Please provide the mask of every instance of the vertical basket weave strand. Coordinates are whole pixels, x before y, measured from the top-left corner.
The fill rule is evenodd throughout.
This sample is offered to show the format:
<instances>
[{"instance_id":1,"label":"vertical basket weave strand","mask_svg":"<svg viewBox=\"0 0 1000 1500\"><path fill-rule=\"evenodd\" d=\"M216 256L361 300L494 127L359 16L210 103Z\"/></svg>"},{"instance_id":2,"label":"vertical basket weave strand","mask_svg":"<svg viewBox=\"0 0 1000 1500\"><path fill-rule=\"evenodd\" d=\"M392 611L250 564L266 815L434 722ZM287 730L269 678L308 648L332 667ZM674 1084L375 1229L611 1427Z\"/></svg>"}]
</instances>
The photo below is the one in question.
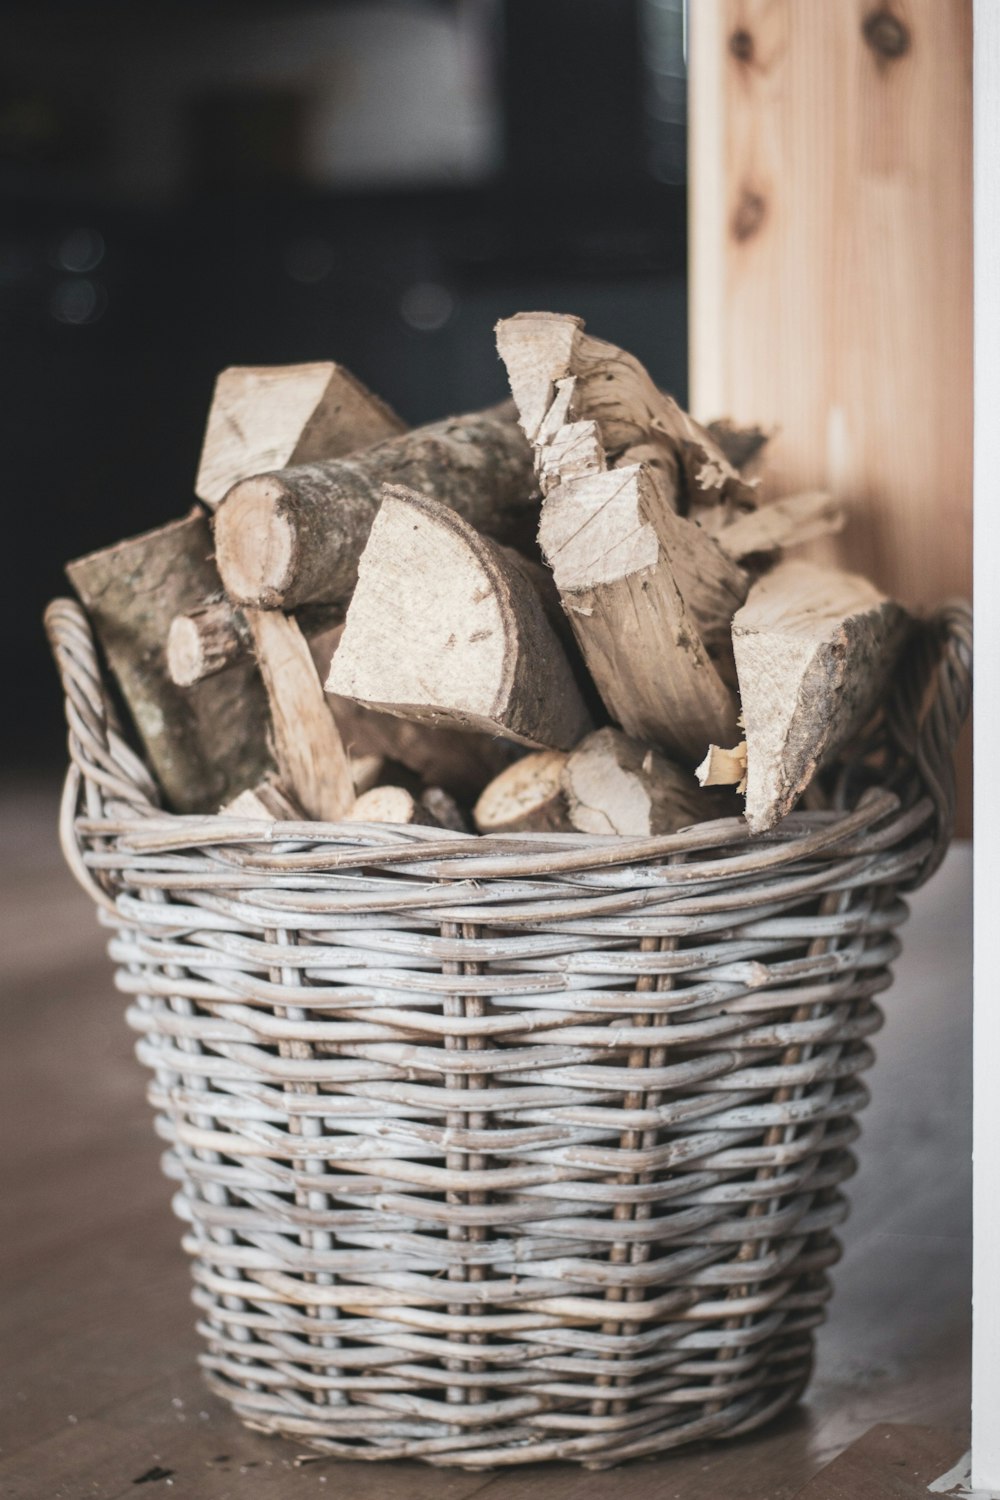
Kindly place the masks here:
<instances>
[{"instance_id":1,"label":"vertical basket weave strand","mask_svg":"<svg viewBox=\"0 0 1000 1500\"><path fill-rule=\"evenodd\" d=\"M88 625L76 604L53 603L46 621L66 692L71 761L61 831L70 866L97 902L143 1064L192 1264L206 1379L246 1422L339 1456L480 1467L560 1458L600 1465L758 1426L799 1397L809 1377L814 1330L824 1317L863 1083L906 908L899 893L927 879L948 846L954 803L951 751L970 702L971 628L967 606L951 605L916 634L890 704L837 782L832 810L794 814L762 839L734 818L647 841L556 835L482 838L426 829L169 816L110 713Z\"/></svg>"}]
</instances>

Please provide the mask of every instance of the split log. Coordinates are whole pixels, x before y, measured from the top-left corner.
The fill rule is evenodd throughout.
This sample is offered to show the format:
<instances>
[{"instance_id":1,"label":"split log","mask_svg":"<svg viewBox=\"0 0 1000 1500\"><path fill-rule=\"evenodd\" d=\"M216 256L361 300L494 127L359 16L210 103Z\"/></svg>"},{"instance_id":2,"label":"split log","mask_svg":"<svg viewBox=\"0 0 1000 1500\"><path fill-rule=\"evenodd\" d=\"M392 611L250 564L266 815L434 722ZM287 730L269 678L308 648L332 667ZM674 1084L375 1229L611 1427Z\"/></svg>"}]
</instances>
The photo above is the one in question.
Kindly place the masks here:
<instances>
[{"instance_id":1,"label":"split log","mask_svg":"<svg viewBox=\"0 0 1000 1500\"><path fill-rule=\"evenodd\" d=\"M659 744L689 767L701 760L707 744L735 740L737 711L734 694L724 679L728 632L733 613L745 596L749 580L697 525L673 514L642 465L585 476L568 482L545 498L538 537L591 675L613 719L638 740Z\"/></svg>"},{"instance_id":2,"label":"split log","mask_svg":"<svg viewBox=\"0 0 1000 1500\"><path fill-rule=\"evenodd\" d=\"M485 784L509 763L515 749L508 741L447 726L402 719L365 708L353 700L327 692L327 701L352 760L374 754L404 767L418 778L418 784L433 784L465 802L474 799ZM328 680L333 659L345 629L342 624L309 637L310 650L322 682Z\"/></svg>"},{"instance_id":3,"label":"split log","mask_svg":"<svg viewBox=\"0 0 1000 1500\"><path fill-rule=\"evenodd\" d=\"M905 611L861 577L799 561L781 563L754 585L732 624L747 749L746 818L752 832L768 830L788 812L817 772L871 718L887 688L908 626Z\"/></svg>"},{"instance_id":4,"label":"split log","mask_svg":"<svg viewBox=\"0 0 1000 1500\"><path fill-rule=\"evenodd\" d=\"M362 559L359 580L326 686L329 691L398 716L495 733L533 747L569 749L591 728L589 718L565 654L530 583L496 545L480 535L455 512L433 500L398 487L388 488Z\"/></svg>"},{"instance_id":5,"label":"split log","mask_svg":"<svg viewBox=\"0 0 1000 1500\"><path fill-rule=\"evenodd\" d=\"M701 790L694 777L671 762L657 750L644 745L609 727L588 736L568 757L561 777L570 827L593 834L645 837L671 833L692 824L739 810L727 796Z\"/></svg>"},{"instance_id":6,"label":"split log","mask_svg":"<svg viewBox=\"0 0 1000 1500\"><path fill-rule=\"evenodd\" d=\"M270 821L302 821L306 817L304 813L273 778L266 778L256 786L246 790L220 808L220 815L244 818L258 818Z\"/></svg>"},{"instance_id":7,"label":"split log","mask_svg":"<svg viewBox=\"0 0 1000 1500\"><path fill-rule=\"evenodd\" d=\"M201 607L174 618L170 625L167 640L167 668L172 681L181 686L191 686L239 661L253 658L252 635L244 612L224 598L204 603ZM335 624L342 620L342 612L322 607L303 609L296 618L312 650L312 641L323 642Z\"/></svg>"},{"instance_id":8,"label":"split log","mask_svg":"<svg viewBox=\"0 0 1000 1500\"><path fill-rule=\"evenodd\" d=\"M568 756L561 751L542 751L524 756L507 768L484 789L472 811L476 829L485 834L510 834L526 831L563 831L571 829L562 779Z\"/></svg>"},{"instance_id":9,"label":"split log","mask_svg":"<svg viewBox=\"0 0 1000 1500\"><path fill-rule=\"evenodd\" d=\"M345 368L331 361L272 367L231 367L221 372L216 381L195 486L197 496L214 509L237 481L266 471L338 457L404 432L405 424Z\"/></svg>"},{"instance_id":10,"label":"split log","mask_svg":"<svg viewBox=\"0 0 1000 1500\"><path fill-rule=\"evenodd\" d=\"M306 641L295 620L276 611L247 611L247 620L270 707L275 756L281 780L310 818L336 822L345 816L354 802L355 794L350 761L329 708Z\"/></svg>"},{"instance_id":11,"label":"split log","mask_svg":"<svg viewBox=\"0 0 1000 1500\"><path fill-rule=\"evenodd\" d=\"M400 824L435 825L436 821L429 809L403 788L395 786L378 786L359 796L345 816L348 821Z\"/></svg>"},{"instance_id":12,"label":"split log","mask_svg":"<svg viewBox=\"0 0 1000 1500\"><path fill-rule=\"evenodd\" d=\"M273 766L266 739L267 712L265 697L252 663L242 664L187 691L177 688L168 674L164 647L170 622L220 590L220 581L212 560L212 542L207 522L199 510L185 518L68 563L66 573L87 610L168 804L181 813L212 812L244 789L257 783Z\"/></svg>"},{"instance_id":13,"label":"split log","mask_svg":"<svg viewBox=\"0 0 1000 1500\"><path fill-rule=\"evenodd\" d=\"M695 775L701 787L722 786L734 786L739 794L746 791L747 745L745 740L731 749L711 745L702 763L695 769Z\"/></svg>"},{"instance_id":14,"label":"split log","mask_svg":"<svg viewBox=\"0 0 1000 1500\"><path fill-rule=\"evenodd\" d=\"M740 560L760 554L770 554L789 547L798 546L838 532L844 527L846 516L843 506L827 492L817 491L792 495L760 506L757 510L743 514L731 524L715 533L718 544L732 559Z\"/></svg>"},{"instance_id":15,"label":"split log","mask_svg":"<svg viewBox=\"0 0 1000 1500\"><path fill-rule=\"evenodd\" d=\"M449 507L476 527L501 540L516 540L519 529L536 514L537 496L529 450L507 405L484 412L449 419L376 445L357 457L284 469L245 480L229 491L216 514L215 533L218 567L230 599L254 607L291 609L308 602L346 603L354 591L359 560L380 505L383 483L406 485Z\"/></svg>"},{"instance_id":16,"label":"split log","mask_svg":"<svg viewBox=\"0 0 1000 1500\"><path fill-rule=\"evenodd\" d=\"M525 434L536 450L536 464L547 485L564 477L545 450L564 424L591 420L610 467L630 449L651 444L660 451L666 486L673 491L675 508L686 515L723 505L723 521L756 504L755 488L743 480L712 436L657 387L639 360L614 345L586 334L581 318L549 313L521 313L497 323L496 338Z\"/></svg>"}]
</instances>

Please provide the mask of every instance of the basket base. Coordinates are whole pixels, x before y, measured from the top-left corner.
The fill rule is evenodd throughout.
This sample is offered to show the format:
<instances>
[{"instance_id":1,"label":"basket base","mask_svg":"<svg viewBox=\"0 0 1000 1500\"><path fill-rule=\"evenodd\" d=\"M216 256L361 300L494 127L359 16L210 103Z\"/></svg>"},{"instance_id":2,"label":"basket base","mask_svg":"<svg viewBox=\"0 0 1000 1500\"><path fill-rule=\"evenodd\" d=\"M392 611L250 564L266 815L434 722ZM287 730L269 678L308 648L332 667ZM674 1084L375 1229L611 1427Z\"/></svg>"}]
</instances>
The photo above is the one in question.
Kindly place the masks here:
<instances>
[{"instance_id":1,"label":"basket base","mask_svg":"<svg viewBox=\"0 0 1000 1500\"><path fill-rule=\"evenodd\" d=\"M205 1375L210 1391L228 1404L243 1423L253 1431L290 1440L328 1458L365 1462L416 1461L439 1467L481 1470L550 1461L574 1462L593 1470L609 1469L632 1458L651 1457L696 1443L740 1437L769 1423L801 1399L813 1373L811 1340L808 1359L778 1381L737 1399L692 1406L690 1415L651 1408L604 1419L579 1413L576 1426L584 1428L590 1423L598 1429L547 1437L543 1426L478 1427L470 1431L467 1423L408 1422L369 1417L364 1408L352 1402L349 1411L332 1407L329 1416L271 1416L262 1411L261 1393L250 1392L206 1369ZM552 1413L549 1421L553 1427L559 1419Z\"/></svg>"}]
</instances>

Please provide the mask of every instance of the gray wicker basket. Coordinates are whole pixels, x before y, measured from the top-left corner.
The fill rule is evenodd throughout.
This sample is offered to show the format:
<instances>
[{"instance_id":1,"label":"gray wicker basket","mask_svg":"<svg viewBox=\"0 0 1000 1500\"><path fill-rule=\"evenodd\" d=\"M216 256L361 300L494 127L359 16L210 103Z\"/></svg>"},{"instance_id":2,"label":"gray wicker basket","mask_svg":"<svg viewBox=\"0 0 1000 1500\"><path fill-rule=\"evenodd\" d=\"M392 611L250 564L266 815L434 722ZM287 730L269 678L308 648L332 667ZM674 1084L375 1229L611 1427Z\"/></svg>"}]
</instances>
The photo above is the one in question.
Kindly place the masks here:
<instances>
[{"instance_id":1,"label":"gray wicker basket","mask_svg":"<svg viewBox=\"0 0 1000 1500\"><path fill-rule=\"evenodd\" d=\"M417 827L272 823L163 814L147 772L114 726L87 622L77 605L57 600L46 619L67 694L71 760L61 828L68 862L98 904L138 1044L192 1263L207 1381L252 1427L291 1436L331 1455L476 1467L565 1458L600 1465L762 1425L804 1391L834 1263L866 1066L906 909L898 893L923 881L944 854L953 818L952 748L970 700L971 625L966 606L952 606L916 634L879 727L831 787L832 811L794 813L769 836L751 840L736 818L644 842L557 835L478 838Z\"/></svg>"}]
</instances>

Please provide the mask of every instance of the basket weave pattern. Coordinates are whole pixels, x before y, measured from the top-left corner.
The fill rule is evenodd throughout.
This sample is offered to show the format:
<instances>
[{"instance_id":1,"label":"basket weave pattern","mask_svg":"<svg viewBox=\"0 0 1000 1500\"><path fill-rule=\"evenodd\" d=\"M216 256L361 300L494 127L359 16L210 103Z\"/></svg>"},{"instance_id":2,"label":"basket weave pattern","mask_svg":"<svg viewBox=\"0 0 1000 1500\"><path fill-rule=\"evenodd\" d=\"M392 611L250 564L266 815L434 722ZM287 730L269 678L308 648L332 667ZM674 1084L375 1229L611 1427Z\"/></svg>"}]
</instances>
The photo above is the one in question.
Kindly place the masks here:
<instances>
[{"instance_id":1,"label":"basket weave pattern","mask_svg":"<svg viewBox=\"0 0 1000 1500\"><path fill-rule=\"evenodd\" d=\"M802 1393L834 1263L865 1071L906 908L898 892L923 880L944 853L952 817L951 748L969 701L970 625L963 606L946 611L916 639L877 734L837 785L832 811L793 814L770 836L752 841L734 818L644 842L567 835L476 838L419 827L262 823L167 815L111 716L84 615L60 600L47 617L67 696L72 761L61 820L66 858L98 903L135 1032L192 1262L208 1382L248 1423L350 1458L412 1458L470 1467L567 1457L598 1465L760 1425Z\"/></svg>"}]
</instances>

